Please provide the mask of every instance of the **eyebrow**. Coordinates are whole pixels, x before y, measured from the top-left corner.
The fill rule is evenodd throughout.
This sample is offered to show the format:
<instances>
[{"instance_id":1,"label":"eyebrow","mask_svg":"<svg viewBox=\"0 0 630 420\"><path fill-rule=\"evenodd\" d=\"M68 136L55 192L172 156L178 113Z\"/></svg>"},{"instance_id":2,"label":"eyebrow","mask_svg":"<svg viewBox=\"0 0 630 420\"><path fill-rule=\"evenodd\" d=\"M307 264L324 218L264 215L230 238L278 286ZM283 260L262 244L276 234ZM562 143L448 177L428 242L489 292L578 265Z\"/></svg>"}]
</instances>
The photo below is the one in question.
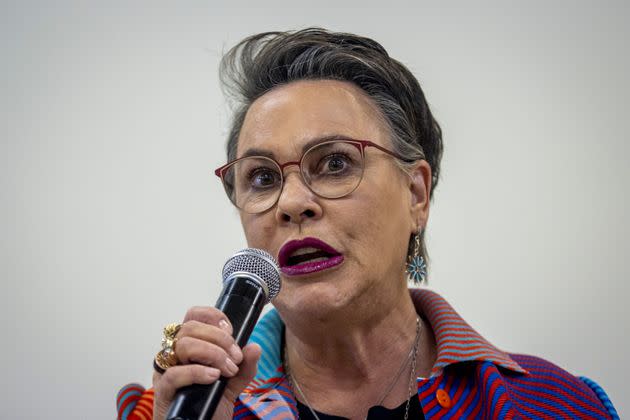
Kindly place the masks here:
<instances>
[{"instance_id":1,"label":"eyebrow","mask_svg":"<svg viewBox=\"0 0 630 420\"><path fill-rule=\"evenodd\" d=\"M339 134L332 134L314 138L305 143L302 147L302 154L307 150L312 147L316 145L327 141L338 140L351 140L354 138ZM268 150L257 148L248 148L243 154L240 158L256 156L262 156L270 158L275 159L274 153Z\"/></svg>"}]
</instances>

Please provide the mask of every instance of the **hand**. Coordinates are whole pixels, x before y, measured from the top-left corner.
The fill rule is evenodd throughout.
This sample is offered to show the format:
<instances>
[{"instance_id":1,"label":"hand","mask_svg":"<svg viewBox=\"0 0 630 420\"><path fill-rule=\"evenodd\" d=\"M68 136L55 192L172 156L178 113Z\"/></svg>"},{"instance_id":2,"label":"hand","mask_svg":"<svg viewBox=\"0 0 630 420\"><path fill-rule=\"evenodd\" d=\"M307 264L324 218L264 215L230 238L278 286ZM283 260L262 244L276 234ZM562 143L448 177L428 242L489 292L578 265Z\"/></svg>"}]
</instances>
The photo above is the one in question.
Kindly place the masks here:
<instances>
[{"instance_id":1,"label":"hand","mask_svg":"<svg viewBox=\"0 0 630 420\"><path fill-rule=\"evenodd\" d=\"M194 384L211 384L217 381L221 375L230 379L213 419L232 419L234 402L238 396L254 377L257 370L257 363L261 353L260 347L255 344L246 345L241 351L232 336L232 326L224 313L213 307L193 307L187 312L182 325L176 336L177 340L175 351L179 364L169 368L162 374L155 372L153 376L154 397L153 420L163 420L178 388Z\"/></svg>"}]
</instances>

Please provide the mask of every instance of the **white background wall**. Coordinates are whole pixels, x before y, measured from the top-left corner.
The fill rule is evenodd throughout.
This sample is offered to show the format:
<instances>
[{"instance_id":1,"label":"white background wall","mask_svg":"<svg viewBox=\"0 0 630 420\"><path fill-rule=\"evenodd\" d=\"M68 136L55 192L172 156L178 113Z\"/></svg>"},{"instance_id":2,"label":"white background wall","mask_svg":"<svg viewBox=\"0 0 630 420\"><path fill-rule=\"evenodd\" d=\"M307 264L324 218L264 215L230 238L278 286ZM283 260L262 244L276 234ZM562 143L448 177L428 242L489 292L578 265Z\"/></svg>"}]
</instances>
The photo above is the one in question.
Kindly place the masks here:
<instances>
[{"instance_id":1,"label":"white background wall","mask_svg":"<svg viewBox=\"0 0 630 420\"><path fill-rule=\"evenodd\" d=\"M427 240L433 264L431 285L445 296L475 328L504 350L540 355L577 374L589 376L603 384L622 415L630 415L627 396L629 295L629 134L629 7L627 2L473 2L431 4L391 1L368 7L366 1L323 1L304 4L274 0L227 7L216 1L159 2L2 2L0 8L1 249L2 379L2 418L112 419L115 415L115 396L119 387L135 380L150 386L152 356L158 350L162 325L179 319L192 304L213 304L220 290L220 270L225 259L245 245L236 213L230 206L211 170L225 161L223 149L228 117L215 72L222 52L250 33L316 25L372 36L416 73L444 131L443 177L435 197Z\"/></svg>"}]
</instances>

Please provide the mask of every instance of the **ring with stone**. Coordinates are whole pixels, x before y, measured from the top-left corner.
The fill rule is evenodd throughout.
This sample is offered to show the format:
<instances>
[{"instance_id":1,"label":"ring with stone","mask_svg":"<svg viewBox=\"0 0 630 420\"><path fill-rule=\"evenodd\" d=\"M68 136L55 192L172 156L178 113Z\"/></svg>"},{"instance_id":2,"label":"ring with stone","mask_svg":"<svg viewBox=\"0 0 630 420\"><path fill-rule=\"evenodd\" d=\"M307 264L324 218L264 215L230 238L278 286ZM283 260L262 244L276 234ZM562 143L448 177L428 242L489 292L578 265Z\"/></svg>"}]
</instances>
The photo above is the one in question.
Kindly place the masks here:
<instances>
[{"instance_id":1,"label":"ring with stone","mask_svg":"<svg viewBox=\"0 0 630 420\"><path fill-rule=\"evenodd\" d=\"M157 353L154 359L154 367L161 375L167 369L178 364L178 360L175 351L177 340L176 335L181 327L181 324L175 323L171 323L164 327L161 350Z\"/></svg>"}]
</instances>

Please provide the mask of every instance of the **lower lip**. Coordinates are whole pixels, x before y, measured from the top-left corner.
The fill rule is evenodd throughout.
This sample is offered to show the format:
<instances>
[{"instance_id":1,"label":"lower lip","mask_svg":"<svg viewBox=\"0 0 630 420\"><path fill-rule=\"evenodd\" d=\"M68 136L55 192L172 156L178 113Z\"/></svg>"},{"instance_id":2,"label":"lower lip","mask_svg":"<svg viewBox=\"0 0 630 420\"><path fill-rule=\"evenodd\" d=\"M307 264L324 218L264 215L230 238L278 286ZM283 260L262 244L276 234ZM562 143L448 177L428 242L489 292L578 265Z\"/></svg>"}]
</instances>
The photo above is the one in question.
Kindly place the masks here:
<instances>
[{"instance_id":1,"label":"lower lip","mask_svg":"<svg viewBox=\"0 0 630 420\"><path fill-rule=\"evenodd\" d=\"M344 259L343 255L339 255L328 259L320 261L314 262L309 262L293 266L286 266L281 268L282 273L289 276L296 276L309 274L317 272L331 268L336 266L342 263Z\"/></svg>"}]
</instances>

